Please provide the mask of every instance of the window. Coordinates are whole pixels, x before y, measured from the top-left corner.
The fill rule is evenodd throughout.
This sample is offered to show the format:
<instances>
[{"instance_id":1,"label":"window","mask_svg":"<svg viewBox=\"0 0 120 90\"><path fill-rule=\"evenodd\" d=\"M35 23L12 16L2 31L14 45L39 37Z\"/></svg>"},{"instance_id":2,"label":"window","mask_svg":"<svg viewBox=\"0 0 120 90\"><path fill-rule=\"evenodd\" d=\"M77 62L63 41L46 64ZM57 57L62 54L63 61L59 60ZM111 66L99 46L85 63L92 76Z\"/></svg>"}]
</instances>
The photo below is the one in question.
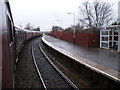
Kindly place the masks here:
<instances>
[{"instance_id":1,"label":"window","mask_svg":"<svg viewBox=\"0 0 120 90\"><path fill-rule=\"evenodd\" d=\"M102 31L102 35L108 35L108 31Z\"/></svg>"},{"instance_id":2,"label":"window","mask_svg":"<svg viewBox=\"0 0 120 90\"><path fill-rule=\"evenodd\" d=\"M106 48L110 48L108 46L108 43L103 43L102 41L101 45L102 43L102 47Z\"/></svg>"},{"instance_id":3,"label":"window","mask_svg":"<svg viewBox=\"0 0 120 90\"><path fill-rule=\"evenodd\" d=\"M6 27L7 25L8 34L9 42L12 43L13 41L13 26L10 19L8 15L7 16L7 23Z\"/></svg>"},{"instance_id":4,"label":"window","mask_svg":"<svg viewBox=\"0 0 120 90\"><path fill-rule=\"evenodd\" d=\"M108 37L102 37L102 41L108 41Z\"/></svg>"}]
</instances>

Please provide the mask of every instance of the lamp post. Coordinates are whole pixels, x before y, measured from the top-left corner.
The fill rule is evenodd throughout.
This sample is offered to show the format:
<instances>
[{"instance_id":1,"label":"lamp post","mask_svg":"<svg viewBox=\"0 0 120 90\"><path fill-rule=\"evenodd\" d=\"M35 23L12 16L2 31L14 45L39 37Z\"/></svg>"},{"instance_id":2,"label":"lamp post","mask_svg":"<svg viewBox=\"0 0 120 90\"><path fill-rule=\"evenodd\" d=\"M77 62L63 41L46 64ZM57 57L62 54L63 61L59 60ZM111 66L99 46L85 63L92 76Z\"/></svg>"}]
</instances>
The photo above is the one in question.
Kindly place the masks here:
<instances>
[{"instance_id":1,"label":"lamp post","mask_svg":"<svg viewBox=\"0 0 120 90\"><path fill-rule=\"evenodd\" d=\"M66 14L73 14L73 42L75 45L75 12L69 12Z\"/></svg>"},{"instance_id":2,"label":"lamp post","mask_svg":"<svg viewBox=\"0 0 120 90\"><path fill-rule=\"evenodd\" d=\"M62 30L60 30L60 38L62 41ZM60 28L62 24L62 20L55 20L60 22L60 26L59 26Z\"/></svg>"},{"instance_id":3,"label":"lamp post","mask_svg":"<svg viewBox=\"0 0 120 90\"><path fill-rule=\"evenodd\" d=\"M60 28L62 24L62 20L55 20L59 22L60 22L60 26L59 26Z\"/></svg>"}]
</instances>

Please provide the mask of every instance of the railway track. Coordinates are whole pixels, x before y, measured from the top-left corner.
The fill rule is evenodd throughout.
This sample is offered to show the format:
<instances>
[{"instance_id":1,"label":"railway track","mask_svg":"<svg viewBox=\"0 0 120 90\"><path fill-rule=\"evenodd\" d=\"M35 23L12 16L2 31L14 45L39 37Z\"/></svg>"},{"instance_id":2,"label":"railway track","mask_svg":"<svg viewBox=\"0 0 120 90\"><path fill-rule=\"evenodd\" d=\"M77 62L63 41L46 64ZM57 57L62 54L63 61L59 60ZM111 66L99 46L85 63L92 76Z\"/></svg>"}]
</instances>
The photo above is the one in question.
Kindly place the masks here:
<instances>
[{"instance_id":1,"label":"railway track","mask_svg":"<svg viewBox=\"0 0 120 90\"><path fill-rule=\"evenodd\" d=\"M64 75L55 65L44 52L39 43L39 41L36 41L32 48L32 54L34 61L34 63L36 67L37 71L42 82L43 86L42 88L44 88L46 90L50 88L58 88L62 89L63 88L72 89L79 90L79 88L68 78L66 78L68 77Z\"/></svg>"}]
</instances>

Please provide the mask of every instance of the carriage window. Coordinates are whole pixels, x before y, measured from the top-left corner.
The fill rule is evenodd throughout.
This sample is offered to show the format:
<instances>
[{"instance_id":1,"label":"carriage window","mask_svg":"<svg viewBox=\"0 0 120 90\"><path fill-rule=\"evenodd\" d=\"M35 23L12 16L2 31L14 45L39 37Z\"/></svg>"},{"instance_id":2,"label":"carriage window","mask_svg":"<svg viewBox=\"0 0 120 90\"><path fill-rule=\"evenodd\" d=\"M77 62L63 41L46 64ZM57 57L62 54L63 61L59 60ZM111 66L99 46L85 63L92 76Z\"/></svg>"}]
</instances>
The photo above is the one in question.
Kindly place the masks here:
<instances>
[{"instance_id":1,"label":"carriage window","mask_svg":"<svg viewBox=\"0 0 120 90\"><path fill-rule=\"evenodd\" d=\"M8 36L10 43L13 41L13 34L12 31L13 33L12 28L13 30L12 26L11 21L7 15L7 22L8 28L7 26L8 32Z\"/></svg>"}]
</instances>

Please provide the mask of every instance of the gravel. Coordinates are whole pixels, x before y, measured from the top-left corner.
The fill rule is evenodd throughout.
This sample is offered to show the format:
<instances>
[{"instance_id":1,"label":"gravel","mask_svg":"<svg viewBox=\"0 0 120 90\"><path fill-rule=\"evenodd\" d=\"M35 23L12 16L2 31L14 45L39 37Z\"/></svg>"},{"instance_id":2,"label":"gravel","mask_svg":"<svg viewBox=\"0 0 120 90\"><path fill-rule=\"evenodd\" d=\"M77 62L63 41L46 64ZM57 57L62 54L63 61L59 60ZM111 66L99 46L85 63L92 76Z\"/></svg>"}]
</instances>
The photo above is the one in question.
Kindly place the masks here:
<instances>
[{"instance_id":1,"label":"gravel","mask_svg":"<svg viewBox=\"0 0 120 90\"><path fill-rule=\"evenodd\" d=\"M32 46L38 38L34 39L33 39L29 41L25 44L23 49L22 50L20 54L19 59L16 66L15 77L15 88L41 88L42 86L42 84L39 78L38 74L34 65L32 55L32 51L31 53ZM40 36L39 38L41 38Z\"/></svg>"},{"instance_id":2,"label":"gravel","mask_svg":"<svg viewBox=\"0 0 120 90\"><path fill-rule=\"evenodd\" d=\"M68 64L71 64L69 63L69 59L63 55L54 50L50 48L48 48L50 47L46 45L42 43L41 42L41 46L43 50L44 50L47 55L52 61L65 75L73 82L74 82L74 84L78 86L80 88L85 88L86 86L82 83L81 82L80 80L79 82L79 77L78 79L79 74L75 72L76 71L71 69L75 67ZM68 60L68 62L64 61L67 60Z\"/></svg>"},{"instance_id":3,"label":"gravel","mask_svg":"<svg viewBox=\"0 0 120 90\"><path fill-rule=\"evenodd\" d=\"M34 52L36 60L36 62L41 73L44 81L48 89L49 88L58 88L56 89L60 88L58 89L62 88L66 88L69 89L72 87L68 84L69 83L64 80L66 79L63 79L63 78L53 67L42 54L43 53L39 50L39 46L37 45L40 45L36 42L34 46L33 52Z\"/></svg>"}]
</instances>

